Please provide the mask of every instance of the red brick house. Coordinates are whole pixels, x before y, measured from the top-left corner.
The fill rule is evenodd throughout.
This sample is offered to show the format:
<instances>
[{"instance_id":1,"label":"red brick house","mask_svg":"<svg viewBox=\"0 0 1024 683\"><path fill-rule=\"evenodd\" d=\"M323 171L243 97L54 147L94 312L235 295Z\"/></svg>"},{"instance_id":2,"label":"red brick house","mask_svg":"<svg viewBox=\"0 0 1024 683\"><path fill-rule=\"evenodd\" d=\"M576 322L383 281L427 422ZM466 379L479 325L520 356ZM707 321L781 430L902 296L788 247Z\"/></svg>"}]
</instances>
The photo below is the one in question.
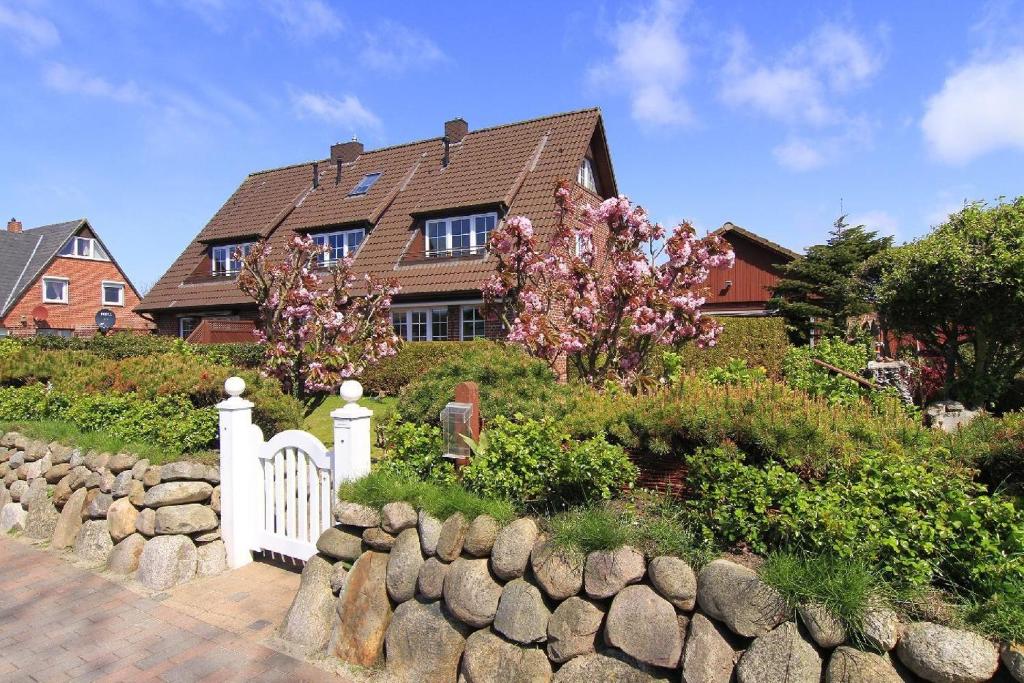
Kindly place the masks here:
<instances>
[{"instance_id":1,"label":"red brick house","mask_svg":"<svg viewBox=\"0 0 1024 683\"><path fill-rule=\"evenodd\" d=\"M592 108L474 131L460 118L444 123L443 136L369 151L357 140L334 145L323 159L250 174L135 309L154 317L159 332L208 342L237 337L256 317L255 303L237 288L235 280L240 264L231 254L260 240L269 240L274 253L283 254L292 235L309 234L330 248L324 260L353 256L355 272L396 279L402 289L393 306L393 323L398 334L408 341L471 339L496 336L501 331L497 321L483 318L481 288L495 267L484 247L489 234L508 215L528 215L540 236L552 234L556 224L554 189L559 179L575 179L578 201L595 203L618 194L600 112Z\"/></svg>"},{"instance_id":2,"label":"red brick house","mask_svg":"<svg viewBox=\"0 0 1024 683\"><path fill-rule=\"evenodd\" d=\"M760 316L767 315L766 305L771 297L771 289L779 280L778 266L787 263L799 257L797 253L727 221L723 226L714 232L730 243L734 250L736 258L733 269L715 269L711 271L707 284L709 292L703 311L718 316Z\"/></svg>"},{"instance_id":3,"label":"red brick house","mask_svg":"<svg viewBox=\"0 0 1024 683\"><path fill-rule=\"evenodd\" d=\"M86 218L24 230L21 222L12 218L8 223L6 231L0 231L0 336L31 336L36 335L91 336L97 332L96 313L104 308L115 314L114 331L148 332L153 328L151 323L133 311L141 297Z\"/></svg>"}]
</instances>

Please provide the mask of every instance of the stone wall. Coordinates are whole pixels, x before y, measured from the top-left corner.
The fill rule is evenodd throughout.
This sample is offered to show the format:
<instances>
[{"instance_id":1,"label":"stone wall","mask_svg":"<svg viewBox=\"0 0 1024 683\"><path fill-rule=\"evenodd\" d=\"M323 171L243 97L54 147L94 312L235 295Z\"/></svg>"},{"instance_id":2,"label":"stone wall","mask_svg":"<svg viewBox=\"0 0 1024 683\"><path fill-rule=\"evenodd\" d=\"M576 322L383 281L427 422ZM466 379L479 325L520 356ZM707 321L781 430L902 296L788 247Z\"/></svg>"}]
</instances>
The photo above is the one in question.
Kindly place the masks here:
<instances>
[{"instance_id":1,"label":"stone wall","mask_svg":"<svg viewBox=\"0 0 1024 683\"><path fill-rule=\"evenodd\" d=\"M69 550L81 560L120 574L137 574L136 578L147 587L162 590L199 576L214 574L226 569L225 551L220 532L220 492L218 467L191 462L176 462L159 466L135 455L86 452L71 446L34 440L14 432L0 436L0 532L17 531L32 539L49 542L54 549Z\"/></svg>"},{"instance_id":2,"label":"stone wall","mask_svg":"<svg viewBox=\"0 0 1024 683\"><path fill-rule=\"evenodd\" d=\"M792 614L776 591L760 581L755 571L722 558L697 571L676 557L648 558L630 547L581 557L553 546L532 519L522 518L502 527L485 515L470 522L459 513L442 522L403 503L390 503L379 511L343 501L334 513L339 525L324 532L304 570L300 586L280 633L310 654L328 654L361 666L383 665L394 680L475 683L506 681L682 681L686 683L820 683L899 683L907 681L988 681L998 674L1001 654L994 644L974 634L924 622L901 624L892 610L877 608L866 616L863 639L855 644L842 626L820 607L807 604ZM1002 680L1024 681L1024 651L1004 648Z\"/></svg>"}]
</instances>

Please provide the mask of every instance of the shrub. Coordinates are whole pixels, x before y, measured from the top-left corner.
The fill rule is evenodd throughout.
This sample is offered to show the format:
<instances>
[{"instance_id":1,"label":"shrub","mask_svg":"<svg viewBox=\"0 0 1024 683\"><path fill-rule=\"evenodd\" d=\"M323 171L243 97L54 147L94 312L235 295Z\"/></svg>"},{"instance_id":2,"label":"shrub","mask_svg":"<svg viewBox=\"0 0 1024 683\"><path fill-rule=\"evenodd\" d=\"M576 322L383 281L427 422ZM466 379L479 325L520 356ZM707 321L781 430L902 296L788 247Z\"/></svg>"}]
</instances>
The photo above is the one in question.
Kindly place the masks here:
<instances>
[{"instance_id":1,"label":"shrub","mask_svg":"<svg viewBox=\"0 0 1024 683\"><path fill-rule=\"evenodd\" d=\"M419 425L411 423L400 423L389 427L387 441L390 451L389 456L379 462L379 469L401 477L439 484L452 484L455 480L454 466L449 459L444 458L441 431L438 427L431 425Z\"/></svg>"},{"instance_id":2,"label":"shrub","mask_svg":"<svg viewBox=\"0 0 1024 683\"><path fill-rule=\"evenodd\" d=\"M872 570L861 558L840 558L833 554L811 555L782 551L769 554L759 571L761 579L778 590L792 611L802 605L814 603L821 605L843 624L855 641L862 635L864 615L868 607L882 603L884 591Z\"/></svg>"},{"instance_id":3,"label":"shrub","mask_svg":"<svg viewBox=\"0 0 1024 683\"><path fill-rule=\"evenodd\" d=\"M246 343L190 344L178 338L162 335L117 333L108 335L96 335L90 338L78 337L41 336L26 338L20 341L27 348L46 351L61 350L87 351L101 358L113 360L121 360L134 357L171 353L187 356L199 357L218 364L249 368L257 367L263 360L264 347L256 342Z\"/></svg>"},{"instance_id":4,"label":"shrub","mask_svg":"<svg viewBox=\"0 0 1024 683\"><path fill-rule=\"evenodd\" d=\"M951 450L960 460L977 468L980 473L980 478L991 490L1004 489L1016 495L1024 495L1024 412L1005 413L1001 418L984 415L979 417L949 437Z\"/></svg>"},{"instance_id":5,"label":"shrub","mask_svg":"<svg viewBox=\"0 0 1024 683\"><path fill-rule=\"evenodd\" d=\"M216 442L218 414L214 408L195 408L186 397L179 395L167 395L149 399L130 394L75 394L48 390L40 384L24 387L0 387L0 421L44 421L61 420L84 432L101 432L121 441L153 444L173 453L196 452L210 447Z\"/></svg>"},{"instance_id":6,"label":"shrub","mask_svg":"<svg viewBox=\"0 0 1024 683\"><path fill-rule=\"evenodd\" d=\"M503 524L515 518L516 511L510 502L478 496L455 484L442 485L403 477L393 472L377 470L358 480L343 483L339 489L339 498L378 509L388 502L404 501L442 520L458 511L471 520L482 514L488 514Z\"/></svg>"},{"instance_id":7,"label":"shrub","mask_svg":"<svg viewBox=\"0 0 1024 683\"><path fill-rule=\"evenodd\" d=\"M794 347L787 352L783 365L783 374L786 381L791 387L805 391L811 396L824 398L830 402L842 405L849 405L860 401L869 391L850 379L829 371L812 361L820 360L855 374L864 369L871 357L868 348L861 344L850 344L838 339L831 338L822 340L814 346Z\"/></svg>"},{"instance_id":8,"label":"shrub","mask_svg":"<svg viewBox=\"0 0 1024 683\"><path fill-rule=\"evenodd\" d=\"M621 448L610 445L601 435L582 441L573 441L550 419L513 422L503 417L496 417L489 425L470 463L461 473L463 484L468 489L489 497L502 498L537 505L559 507L569 504L607 499L635 481L636 469Z\"/></svg>"},{"instance_id":9,"label":"shrub","mask_svg":"<svg viewBox=\"0 0 1024 683\"><path fill-rule=\"evenodd\" d=\"M770 377L777 378L781 376L782 363L787 351L790 347L783 319L779 317L720 317L716 319L723 327L715 346L702 349L693 344L685 344L673 350L684 373L696 373L716 367L722 367L731 359L742 359L752 368L764 367Z\"/></svg>"},{"instance_id":10,"label":"shrub","mask_svg":"<svg viewBox=\"0 0 1024 683\"><path fill-rule=\"evenodd\" d=\"M729 359L724 366L711 368L700 373L701 378L715 385L725 385L749 387L766 378L766 372L763 367L749 368L746 361L741 359Z\"/></svg>"},{"instance_id":11,"label":"shrub","mask_svg":"<svg viewBox=\"0 0 1024 683\"><path fill-rule=\"evenodd\" d=\"M362 384L367 395L397 396L403 388L424 373L465 352L466 343L447 341L444 342L415 342L402 344L395 356L384 358L377 365L368 367L358 379Z\"/></svg>"},{"instance_id":12,"label":"shrub","mask_svg":"<svg viewBox=\"0 0 1024 683\"><path fill-rule=\"evenodd\" d=\"M459 345L460 353L427 370L406 386L399 396L398 411L403 418L412 422L438 424L440 412L448 402L454 400L454 387L462 381L476 381L480 393L482 418L487 421L499 415L521 414L526 418L538 419L549 416L563 404L571 390L557 383L554 375L544 362L531 358L516 348L492 342L474 342Z\"/></svg>"}]
</instances>

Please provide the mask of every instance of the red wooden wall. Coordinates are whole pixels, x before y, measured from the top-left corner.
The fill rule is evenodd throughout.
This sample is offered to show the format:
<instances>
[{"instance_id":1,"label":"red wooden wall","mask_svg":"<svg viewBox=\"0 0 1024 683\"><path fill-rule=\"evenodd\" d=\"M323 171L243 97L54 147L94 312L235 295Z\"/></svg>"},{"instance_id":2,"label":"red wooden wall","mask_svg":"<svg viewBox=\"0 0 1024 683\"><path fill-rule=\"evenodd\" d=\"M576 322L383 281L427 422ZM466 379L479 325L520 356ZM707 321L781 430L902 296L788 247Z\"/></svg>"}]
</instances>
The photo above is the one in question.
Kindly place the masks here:
<instances>
[{"instance_id":1,"label":"red wooden wall","mask_svg":"<svg viewBox=\"0 0 1024 683\"><path fill-rule=\"evenodd\" d=\"M722 236L732 245L736 255L735 266L731 269L716 269L712 270L707 282L709 293L704 310L710 312L726 310L762 310L765 304L771 297L770 289L780 279L776 265L790 260L787 256L734 232L729 231Z\"/></svg>"}]
</instances>

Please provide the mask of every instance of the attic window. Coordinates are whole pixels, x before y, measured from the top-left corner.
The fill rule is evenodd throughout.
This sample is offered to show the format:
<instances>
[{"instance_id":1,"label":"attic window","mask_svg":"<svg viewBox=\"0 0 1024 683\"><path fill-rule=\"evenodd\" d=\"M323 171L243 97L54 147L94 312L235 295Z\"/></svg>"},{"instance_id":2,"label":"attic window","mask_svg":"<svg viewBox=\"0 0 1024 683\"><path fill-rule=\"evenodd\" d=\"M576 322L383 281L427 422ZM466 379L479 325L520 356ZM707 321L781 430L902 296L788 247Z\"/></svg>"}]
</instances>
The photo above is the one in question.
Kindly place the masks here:
<instances>
[{"instance_id":1,"label":"attic window","mask_svg":"<svg viewBox=\"0 0 1024 683\"><path fill-rule=\"evenodd\" d=\"M497 222L497 213L491 213L454 217L427 221L425 230L426 234L426 257L456 257L481 254L485 253L490 234Z\"/></svg>"},{"instance_id":2,"label":"attic window","mask_svg":"<svg viewBox=\"0 0 1024 683\"><path fill-rule=\"evenodd\" d=\"M357 185L351 190L348 196L356 196L366 194L379 178L382 173L370 173L365 175L364 175Z\"/></svg>"},{"instance_id":3,"label":"attic window","mask_svg":"<svg viewBox=\"0 0 1024 683\"><path fill-rule=\"evenodd\" d=\"M577 181L579 185L592 192L597 193L597 184L593 166L593 161L589 158L585 157L582 161L578 170L578 176Z\"/></svg>"},{"instance_id":4,"label":"attic window","mask_svg":"<svg viewBox=\"0 0 1024 683\"><path fill-rule=\"evenodd\" d=\"M241 270L243 258L248 255L251 250L253 242L211 247L211 275L216 276L235 276Z\"/></svg>"},{"instance_id":5,"label":"attic window","mask_svg":"<svg viewBox=\"0 0 1024 683\"><path fill-rule=\"evenodd\" d=\"M109 260L109 257L99 242L95 238L87 237L78 237L77 236L69 239L62 247L59 252L60 256L88 259L95 260Z\"/></svg>"}]
</instances>

